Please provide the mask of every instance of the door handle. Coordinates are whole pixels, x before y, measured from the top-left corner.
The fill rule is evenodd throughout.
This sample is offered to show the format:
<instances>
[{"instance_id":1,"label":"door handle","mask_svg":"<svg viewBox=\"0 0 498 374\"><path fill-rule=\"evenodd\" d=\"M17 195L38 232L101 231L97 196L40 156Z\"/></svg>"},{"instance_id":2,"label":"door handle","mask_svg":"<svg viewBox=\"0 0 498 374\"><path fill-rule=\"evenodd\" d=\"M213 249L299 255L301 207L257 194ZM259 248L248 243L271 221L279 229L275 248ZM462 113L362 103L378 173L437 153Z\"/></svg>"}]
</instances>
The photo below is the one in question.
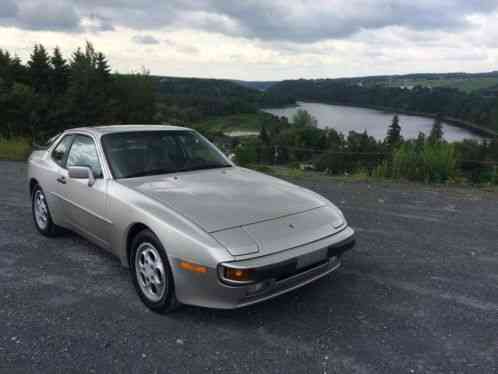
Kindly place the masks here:
<instances>
[{"instance_id":1,"label":"door handle","mask_svg":"<svg viewBox=\"0 0 498 374\"><path fill-rule=\"evenodd\" d=\"M63 176L61 176L56 179L57 182L62 184L66 184L66 178Z\"/></svg>"}]
</instances>

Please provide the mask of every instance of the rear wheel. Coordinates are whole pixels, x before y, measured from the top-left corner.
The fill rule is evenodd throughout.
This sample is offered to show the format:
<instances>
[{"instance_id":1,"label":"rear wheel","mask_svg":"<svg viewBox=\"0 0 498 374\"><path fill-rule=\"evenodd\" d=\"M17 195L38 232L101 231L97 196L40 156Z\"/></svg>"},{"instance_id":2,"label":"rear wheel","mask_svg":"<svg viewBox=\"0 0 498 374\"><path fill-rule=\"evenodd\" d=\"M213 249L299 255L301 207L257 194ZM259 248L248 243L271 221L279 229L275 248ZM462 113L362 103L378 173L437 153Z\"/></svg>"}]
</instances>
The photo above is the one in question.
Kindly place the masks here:
<instances>
[{"instance_id":1,"label":"rear wheel","mask_svg":"<svg viewBox=\"0 0 498 374\"><path fill-rule=\"evenodd\" d=\"M176 298L174 287L174 281L165 251L157 237L149 230L144 230L135 236L132 243L132 256L131 261L133 282L138 293L145 305L155 312L164 313L170 312L177 308L179 304Z\"/></svg>"},{"instance_id":2,"label":"rear wheel","mask_svg":"<svg viewBox=\"0 0 498 374\"><path fill-rule=\"evenodd\" d=\"M53 223L48 206L45 195L41 187L37 185L34 187L32 195L32 210L33 218L35 225L37 229L42 235L50 237L56 236L60 232L60 228Z\"/></svg>"}]
</instances>

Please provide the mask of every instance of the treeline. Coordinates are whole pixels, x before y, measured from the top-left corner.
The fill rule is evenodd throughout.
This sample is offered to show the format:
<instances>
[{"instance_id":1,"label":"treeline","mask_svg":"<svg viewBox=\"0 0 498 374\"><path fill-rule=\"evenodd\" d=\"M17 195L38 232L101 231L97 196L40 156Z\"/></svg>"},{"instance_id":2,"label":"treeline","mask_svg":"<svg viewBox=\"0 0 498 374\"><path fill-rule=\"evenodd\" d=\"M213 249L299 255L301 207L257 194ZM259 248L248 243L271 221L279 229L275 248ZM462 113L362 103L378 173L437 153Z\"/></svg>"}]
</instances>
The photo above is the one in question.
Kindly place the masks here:
<instances>
[{"instance_id":1,"label":"treeline","mask_svg":"<svg viewBox=\"0 0 498 374\"><path fill-rule=\"evenodd\" d=\"M373 137L368 135L367 131L360 133L352 131L345 135L333 129L320 129L316 127L314 118L303 111L298 111L291 124L283 118L275 118L271 122L263 123L259 137L247 138L235 147L236 160L243 165L262 164L286 165L293 167L308 167L330 174L339 175L355 173L362 173L374 176L405 179L429 182L444 182L462 179L477 183L498 183L497 165L498 161L498 140L479 142L472 140L448 144L444 139L441 117L436 118L431 132L429 136L420 133L417 139L404 140L401 134L401 125L398 116L394 116L391 124L386 127L386 138L382 141L378 141Z\"/></svg>"},{"instance_id":2,"label":"treeline","mask_svg":"<svg viewBox=\"0 0 498 374\"><path fill-rule=\"evenodd\" d=\"M0 137L9 138L19 136L30 136L36 139L46 137L64 129L86 124L93 125L114 123L149 122L155 121L156 107L156 94L153 80L145 73L122 75L111 73L111 68L104 54L95 50L91 44L87 43L84 49L78 48L67 61L56 47L51 53L42 45L36 45L27 63L23 64L18 57L10 55L8 51L0 50Z\"/></svg>"},{"instance_id":3,"label":"treeline","mask_svg":"<svg viewBox=\"0 0 498 374\"><path fill-rule=\"evenodd\" d=\"M0 49L0 137L7 138L22 136L45 138L67 128L83 125L95 125L127 123L157 123L190 124L210 117L242 113L256 113L262 102L262 93L227 80L165 77L150 76L147 71L130 74L119 74L113 73L106 56L87 43L84 49L79 48L66 60L57 47L51 52L42 45L35 46L28 60L24 65L20 59L6 51Z\"/></svg>"},{"instance_id":4,"label":"treeline","mask_svg":"<svg viewBox=\"0 0 498 374\"><path fill-rule=\"evenodd\" d=\"M272 106L279 103L283 105L288 104L297 100L379 108L389 108L399 112L407 112L437 114L474 123L478 125L498 132L498 98L483 96L477 93L470 94L451 88L431 88L418 86L411 89L405 89L397 87L389 87L384 85L364 86L360 82L346 79L331 79L309 80L300 79L284 81L274 85L265 92L265 105Z\"/></svg>"},{"instance_id":5,"label":"treeline","mask_svg":"<svg viewBox=\"0 0 498 374\"><path fill-rule=\"evenodd\" d=\"M163 121L172 122L190 123L199 121L208 117L244 113L253 113L257 112L261 102L261 93L253 89L247 88L228 80L187 78L159 77L154 77L156 88L158 95L158 118Z\"/></svg>"}]
</instances>

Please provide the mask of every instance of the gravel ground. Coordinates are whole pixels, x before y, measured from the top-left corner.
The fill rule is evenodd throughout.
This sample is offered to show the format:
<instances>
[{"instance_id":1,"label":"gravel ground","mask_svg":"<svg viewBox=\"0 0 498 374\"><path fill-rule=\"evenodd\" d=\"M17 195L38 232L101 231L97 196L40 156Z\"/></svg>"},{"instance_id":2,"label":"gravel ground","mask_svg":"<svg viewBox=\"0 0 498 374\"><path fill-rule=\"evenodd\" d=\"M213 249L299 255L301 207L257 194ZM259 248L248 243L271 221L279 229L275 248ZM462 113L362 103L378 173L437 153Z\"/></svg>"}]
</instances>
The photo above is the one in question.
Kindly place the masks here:
<instances>
[{"instance_id":1,"label":"gravel ground","mask_svg":"<svg viewBox=\"0 0 498 374\"><path fill-rule=\"evenodd\" d=\"M29 199L26 192L25 164L0 161L0 372L86 372L109 373L138 372L292 373L498 373L498 197L478 191L434 188L411 185L391 185L318 181L296 182L322 193L340 206L357 232L358 246L346 255L341 270L306 287L261 304L234 311L218 311L187 306L166 317L152 313L141 304L133 288L128 271L114 258L71 233L56 239L46 239L36 232L31 220Z\"/></svg>"}]
</instances>

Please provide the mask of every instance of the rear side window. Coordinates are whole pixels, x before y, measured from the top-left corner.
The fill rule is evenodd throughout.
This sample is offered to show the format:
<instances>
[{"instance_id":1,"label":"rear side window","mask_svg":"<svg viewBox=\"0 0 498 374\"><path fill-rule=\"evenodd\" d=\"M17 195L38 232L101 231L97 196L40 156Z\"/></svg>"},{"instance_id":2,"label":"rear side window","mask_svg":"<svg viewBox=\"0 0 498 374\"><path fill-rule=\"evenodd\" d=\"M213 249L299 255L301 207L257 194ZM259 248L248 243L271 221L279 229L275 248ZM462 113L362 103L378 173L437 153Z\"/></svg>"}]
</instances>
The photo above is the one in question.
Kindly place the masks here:
<instances>
[{"instance_id":1,"label":"rear side window","mask_svg":"<svg viewBox=\"0 0 498 374\"><path fill-rule=\"evenodd\" d=\"M67 160L66 165L67 167L76 166L86 166L91 168L94 174L97 178L102 176L102 171L96 147L94 141L90 137L82 135L77 135L72 144Z\"/></svg>"},{"instance_id":2,"label":"rear side window","mask_svg":"<svg viewBox=\"0 0 498 374\"><path fill-rule=\"evenodd\" d=\"M67 156L68 151L71 145L74 135L65 135L55 148L52 153L52 158L59 166L64 167L65 160Z\"/></svg>"}]
</instances>

